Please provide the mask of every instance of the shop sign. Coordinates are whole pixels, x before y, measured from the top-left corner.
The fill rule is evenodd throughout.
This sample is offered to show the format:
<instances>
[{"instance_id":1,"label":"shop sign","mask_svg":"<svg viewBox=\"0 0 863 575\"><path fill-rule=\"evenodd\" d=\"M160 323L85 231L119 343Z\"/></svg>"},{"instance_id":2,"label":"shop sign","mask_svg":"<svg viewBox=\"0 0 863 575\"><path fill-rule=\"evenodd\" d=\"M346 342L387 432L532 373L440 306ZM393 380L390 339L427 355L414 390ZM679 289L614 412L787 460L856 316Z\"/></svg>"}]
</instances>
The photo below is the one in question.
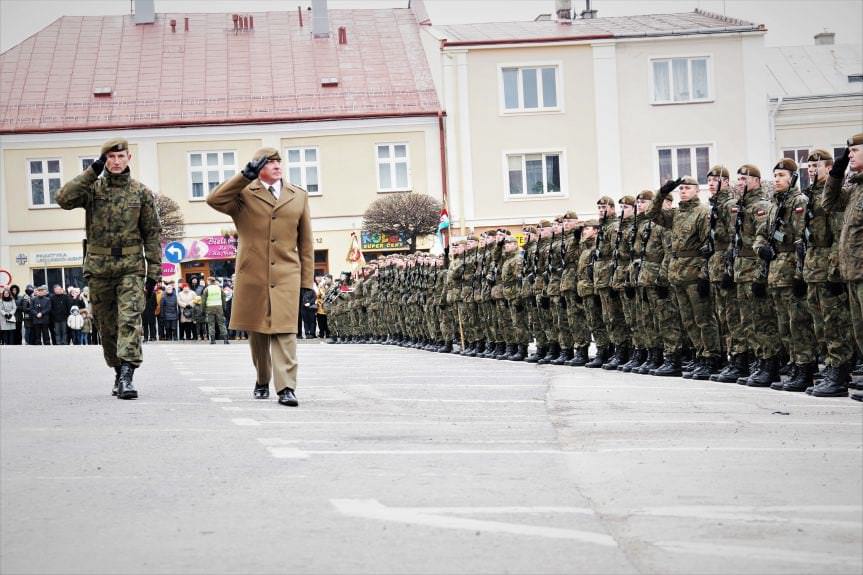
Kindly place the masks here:
<instances>
[{"instance_id":1,"label":"shop sign","mask_svg":"<svg viewBox=\"0 0 863 575\"><path fill-rule=\"evenodd\" d=\"M82 254L71 254L67 252L37 252L34 256L35 263L44 265L67 264L81 264L83 259Z\"/></svg>"},{"instance_id":2,"label":"shop sign","mask_svg":"<svg viewBox=\"0 0 863 575\"><path fill-rule=\"evenodd\" d=\"M23 253L18 253L20 254L17 254L15 259L17 264L20 266L25 266L28 261L28 257L27 255Z\"/></svg>"},{"instance_id":3,"label":"shop sign","mask_svg":"<svg viewBox=\"0 0 863 575\"><path fill-rule=\"evenodd\" d=\"M361 249L365 251L380 250L406 250L410 248L410 242L405 234L387 234L375 232L362 231L361 236Z\"/></svg>"},{"instance_id":4,"label":"shop sign","mask_svg":"<svg viewBox=\"0 0 863 575\"><path fill-rule=\"evenodd\" d=\"M213 236L207 236L187 243L187 250L186 261L201 260L219 260L232 259L236 258L237 244L233 238L228 239L221 235L215 235Z\"/></svg>"},{"instance_id":5,"label":"shop sign","mask_svg":"<svg viewBox=\"0 0 863 575\"><path fill-rule=\"evenodd\" d=\"M161 275L164 277L169 277L174 276L177 272L177 266L172 263L161 263Z\"/></svg>"}]
</instances>

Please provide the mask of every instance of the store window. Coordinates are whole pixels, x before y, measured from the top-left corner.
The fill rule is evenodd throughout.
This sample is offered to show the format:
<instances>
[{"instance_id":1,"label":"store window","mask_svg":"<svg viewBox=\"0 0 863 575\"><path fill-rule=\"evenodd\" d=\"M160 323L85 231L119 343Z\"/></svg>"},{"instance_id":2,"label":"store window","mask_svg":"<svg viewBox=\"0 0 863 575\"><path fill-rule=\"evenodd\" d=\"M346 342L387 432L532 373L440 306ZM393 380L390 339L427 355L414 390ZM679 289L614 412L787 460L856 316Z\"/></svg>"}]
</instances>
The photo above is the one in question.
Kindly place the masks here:
<instances>
[{"instance_id":1,"label":"store window","mask_svg":"<svg viewBox=\"0 0 863 575\"><path fill-rule=\"evenodd\" d=\"M711 147L707 145L687 146L661 147L657 149L658 170L660 185L666 181L689 175L695 177L701 185L707 185L707 174L710 168Z\"/></svg>"},{"instance_id":2,"label":"store window","mask_svg":"<svg viewBox=\"0 0 863 575\"><path fill-rule=\"evenodd\" d=\"M30 193L30 207L34 208L59 207L56 203L56 196L62 184L61 175L61 159L29 159L27 163L27 170Z\"/></svg>"},{"instance_id":3,"label":"store window","mask_svg":"<svg viewBox=\"0 0 863 575\"><path fill-rule=\"evenodd\" d=\"M88 284L83 275L82 267L77 266L72 267L50 268L32 268L32 285L37 286L44 284L48 286L49 292L53 290L53 285L61 285L64 290L71 286L82 288Z\"/></svg>"},{"instance_id":4,"label":"store window","mask_svg":"<svg viewBox=\"0 0 863 575\"><path fill-rule=\"evenodd\" d=\"M203 151L188 153L190 200L203 200L206 194L222 182L236 175L236 153L232 151Z\"/></svg>"},{"instance_id":5,"label":"store window","mask_svg":"<svg viewBox=\"0 0 863 575\"><path fill-rule=\"evenodd\" d=\"M378 192L410 191L411 187L410 180L410 170L408 148L408 143L389 143L376 145L376 155L378 170Z\"/></svg>"},{"instance_id":6,"label":"store window","mask_svg":"<svg viewBox=\"0 0 863 575\"><path fill-rule=\"evenodd\" d=\"M288 182L304 189L311 195L321 195L319 172L319 150L315 147L306 147L304 148L289 148L285 150L285 165L287 169Z\"/></svg>"}]
</instances>

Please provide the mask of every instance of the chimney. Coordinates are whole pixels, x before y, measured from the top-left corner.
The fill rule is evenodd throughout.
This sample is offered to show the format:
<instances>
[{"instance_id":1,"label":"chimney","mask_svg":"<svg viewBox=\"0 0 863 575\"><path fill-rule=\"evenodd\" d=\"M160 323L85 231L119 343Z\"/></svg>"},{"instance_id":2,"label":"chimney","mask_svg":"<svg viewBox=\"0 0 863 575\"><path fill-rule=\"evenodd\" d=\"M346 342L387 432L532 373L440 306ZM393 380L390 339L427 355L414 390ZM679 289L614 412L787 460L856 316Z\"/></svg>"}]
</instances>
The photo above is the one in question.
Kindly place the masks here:
<instances>
[{"instance_id":1,"label":"chimney","mask_svg":"<svg viewBox=\"0 0 863 575\"><path fill-rule=\"evenodd\" d=\"M591 8L591 0L585 0L586 7L585 10L581 12L581 17L584 19L592 19L597 17L597 10Z\"/></svg>"},{"instance_id":2,"label":"chimney","mask_svg":"<svg viewBox=\"0 0 863 575\"><path fill-rule=\"evenodd\" d=\"M342 45L348 44L347 43L347 30L345 26L340 26L338 29L338 43Z\"/></svg>"},{"instance_id":3,"label":"chimney","mask_svg":"<svg viewBox=\"0 0 863 575\"><path fill-rule=\"evenodd\" d=\"M303 23L303 12L301 6L298 6L297 9L298 9L299 21L299 26L302 28L304 24Z\"/></svg>"},{"instance_id":4,"label":"chimney","mask_svg":"<svg viewBox=\"0 0 863 575\"><path fill-rule=\"evenodd\" d=\"M835 45L835 33L824 30L826 31L819 33L814 36L814 41L815 45Z\"/></svg>"},{"instance_id":5,"label":"chimney","mask_svg":"<svg viewBox=\"0 0 863 575\"><path fill-rule=\"evenodd\" d=\"M189 17L184 17L184 31L188 32L189 30Z\"/></svg>"},{"instance_id":6,"label":"chimney","mask_svg":"<svg viewBox=\"0 0 863 575\"><path fill-rule=\"evenodd\" d=\"M312 32L314 38L325 38L329 37L329 24L327 6L327 0L312 0Z\"/></svg>"},{"instance_id":7,"label":"chimney","mask_svg":"<svg viewBox=\"0 0 863 575\"><path fill-rule=\"evenodd\" d=\"M155 0L134 0L134 21L136 25L141 24L152 24L155 20Z\"/></svg>"},{"instance_id":8,"label":"chimney","mask_svg":"<svg viewBox=\"0 0 863 575\"><path fill-rule=\"evenodd\" d=\"M170 21L170 25L172 33L175 33L176 31L176 23L177 25L176 19L171 19Z\"/></svg>"},{"instance_id":9,"label":"chimney","mask_svg":"<svg viewBox=\"0 0 863 575\"><path fill-rule=\"evenodd\" d=\"M571 23L571 0L555 0L555 19L561 23Z\"/></svg>"}]
</instances>

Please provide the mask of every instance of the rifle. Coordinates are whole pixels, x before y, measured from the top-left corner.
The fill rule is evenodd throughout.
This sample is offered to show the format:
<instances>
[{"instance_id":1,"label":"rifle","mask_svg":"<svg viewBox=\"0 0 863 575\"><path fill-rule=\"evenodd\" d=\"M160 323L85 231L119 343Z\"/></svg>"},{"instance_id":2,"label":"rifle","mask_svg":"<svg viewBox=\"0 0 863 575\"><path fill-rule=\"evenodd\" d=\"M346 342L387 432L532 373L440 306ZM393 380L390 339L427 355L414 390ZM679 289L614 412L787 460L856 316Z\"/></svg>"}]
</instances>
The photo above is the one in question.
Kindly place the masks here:
<instances>
[{"instance_id":1,"label":"rifle","mask_svg":"<svg viewBox=\"0 0 863 575\"><path fill-rule=\"evenodd\" d=\"M768 244L771 249L772 255L770 259L762 260L762 274L767 279L769 272L769 266L771 261L776 258L777 250L777 244L783 242L785 235L781 228L786 225L785 212L786 210L785 203L787 196L791 189L796 185L798 174L794 173L787 191L777 195L777 210L768 237Z\"/></svg>"},{"instance_id":2,"label":"rifle","mask_svg":"<svg viewBox=\"0 0 863 575\"><path fill-rule=\"evenodd\" d=\"M555 240L555 234L554 227L552 227L551 241L549 245L549 251L546 260L543 273L542 273L544 281L548 283L552 265L552 258L551 247Z\"/></svg>"},{"instance_id":3,"label":"rifle","mask_svg":"<svg viewBox=\"0 0 863 575\"><path fill-rule=\"evenodd\" d=\"M618 266L620 246L623 235L623 226L624 208L621 206L618 229L616 235L613 253L613 256L611 270L611 277L613 277L616 272Z\"/></svg>"},{"instance_id":4,"label":"rifle","mask_svg":"<svg viewBox=\"0 0 863 575\"><path fill-rule=\"evenodd\" d=\"M743 192L736 203L736 215L734 229L734 233L731 245L725 256L722 286L725 289L730 289L733 281L734 273L734 262L739 256L740 249L742 246L742 232L744 213L743 199L746 192L745 185Z\"/></svg>"},{"instance_id":5,"label":"rifle","mask_svg":"<svg viewBox=\"0 0 863 575\"><path fill-rule=\"evenodd\" d=\"M523 278L531 285L535 284L536 262L536 249L531 250L529 249L534 248L539 239L535 238L528 241L525 245L525 259L523 263L522 272Z\"/></svg>"},{"instance_id":6,"label":"rifle","mask_svg":"<svg viewBox=\"0 0 863 575\"><path fill-rule=\"evenodd\" d=\"M594 272L595 262L599 259L603 243L604 243L604 224L608 216L604 216L600 218L599 230L597 233L595 247L591 254L587 269L588 278L592 283L594 280Z\"/></svg>"},{"instance_id":7,"label":"rifle","mask_svg":"<svg viewBox=\"0 0 863 575\"><path fill-rule=\"evenodd\" d=\"M635 267L634 285L637 287L643 263L643 259L646 252L646 247L649 241L652 230L652 221L648 219L647 223L641 233L641 250L635 255L633 244L633 264Z\"/></svg>"},{"instance_id":8,"label":"rifle","mask_svg":"<svg viewBox=\"0 0 863 575\"><path fill-rule=\"evenodd\" d=\"M804 228L800 239L795 242L797 259L796 266L796 273L802 277L804 269L806 253L810 247L813 234L811 227L811 223L815 216L814 211L814 193L818 178L817 173L807 190L808 201L804 218Z\"/></svg>"}]
</instances>

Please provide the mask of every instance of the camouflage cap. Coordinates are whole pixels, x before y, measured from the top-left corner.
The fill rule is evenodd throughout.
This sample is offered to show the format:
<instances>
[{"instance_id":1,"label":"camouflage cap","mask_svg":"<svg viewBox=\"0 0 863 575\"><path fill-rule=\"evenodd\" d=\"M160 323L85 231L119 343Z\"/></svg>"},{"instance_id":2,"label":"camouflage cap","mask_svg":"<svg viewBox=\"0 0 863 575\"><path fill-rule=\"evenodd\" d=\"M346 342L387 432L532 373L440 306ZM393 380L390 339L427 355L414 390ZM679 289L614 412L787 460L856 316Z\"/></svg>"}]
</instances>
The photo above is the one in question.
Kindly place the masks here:
<instances>
[{"instance_id":1,"label":"camouflage cap","mask_svg":"<svg viewBox=\"0 0 863 575\"><path fill-rule=\"evenodd\" d=\"M711 167L706 176L714 176L722 178L729 178L730 176L728 169L722 165L716 165Z\"/></svg>"},{"instance_id":2,"label":"camouflage cap","mask_svg":"<svg viewBox=\"0 0 863 575\"><path fill-rule=\"evenodd\" d=\"M793 160L789 158L782 158L773 168L773 170L785 170L791 172L792 174L798 171L798 167L797 163Z\"/></svg>"},{"instance_id":3,"label":"camouflage cap","mask_svg":"<svg viewBox=\"0 0 863 575\"><path fill-rule=\"evenodd\" d=\"M618 202L618 204L623 205L635 206L635 197L631 195L628 195L621 197Z\"/></svg>"},{"instance_id":4,"label":"camouflage cap","mask_svg":"<svg viewBox=\"0 0 863 575\"><path fill-rule=\"evenodd\" d=\"M578 219L578 216L575 210L569 210L563 215L563 219L576 220Z\"/></svg>"},{"instance_id":5,"label":"camouflage cap","mask_svg":"<svg viewBox=\"0 0 863 575\"><path fill-rule=\"evenodd\" d=\"M823 160L828 160L833 161L833 156L829 151L822 149L813 149L807 158L807 162L815 162Z\"/></svg>"},{"instance_id":6,"label":"camouflage cap","mask_svg":"<svg viewBox=\"0 0 863 575\"><path fill-rule=\"evenodd\" d=\"M761 176L760 170L755 166L751 164L743 164L737 171L737 175L745 175L760 178Z\"/></svg>"},{"instance_id":7,"label":"camouflage cap","mask_svg":"<svg viewBox=\"0 0 863 575\"><path fill-rule=\"evenodd\" d=\"M522 230L526 233L536 234L538 229L534 226L524 226Z\"/></svg>"},{"instance_id":8,"label":"camouflage cap","mask_svg":"<svg viewBox=\"0 0 863 575\"><path fill-rule=\"evenodd\" d=\"M642 190L636 197L637 200L646 200L650 201L654 199L654 192L651 190Z\"/></svg>"},{"instance_id":9,"label":"camouflage cap","mask_svg":"<svg viewBox=\"0 0 863 575\"><path fill-rule=\"evenodd\" d=\"M606 195L599 198L596 203L597 206L601 205L614 206L615 204L614 200L610 197Z\"/></svg>"},{"instance_id":10,"label":"camouflage cap","mask_svg":"<svg viewBox=\"0 0 863 575\"><path fill-rule=\"evenodd\" d=\"M693 185L698 186L699 184L698 180L692 176L688 175L681 177L681 185Z\"/></svg>"},{"instance_id":11,"label":"camouflage cap","mask_svg":"<svg viewBox=\"0 0 863 575\"><path fill-rule=\"evenodd\" d=\"M113 138L103 143L100 150L100 154L106 154L109 152L118 152L128 150L128 143L126 139L122 138Z\"/></svg>"},{"instance_id":12,"label":"camouflage cap","mask_svg":"<svg viewBox=\"0 0 863 575\"><path fill-rule=\"evenodd\" d=\"M858 133L849 138L847 142L848 147L854 146L858 146L863 145L863 133Z\"/></svg>"},{"instance_id":13,"label":"camouflage cap","mask_svg":"<svg viewBox=\"0 0 863 575\"><path fill-rule=\"evenodd\" d=\"M253 159L258 159L265 156L270 160L282 161L278 150L274 148L270 147L265 147L257 150L253 155Z\"/></svg>"}]
</instances>

